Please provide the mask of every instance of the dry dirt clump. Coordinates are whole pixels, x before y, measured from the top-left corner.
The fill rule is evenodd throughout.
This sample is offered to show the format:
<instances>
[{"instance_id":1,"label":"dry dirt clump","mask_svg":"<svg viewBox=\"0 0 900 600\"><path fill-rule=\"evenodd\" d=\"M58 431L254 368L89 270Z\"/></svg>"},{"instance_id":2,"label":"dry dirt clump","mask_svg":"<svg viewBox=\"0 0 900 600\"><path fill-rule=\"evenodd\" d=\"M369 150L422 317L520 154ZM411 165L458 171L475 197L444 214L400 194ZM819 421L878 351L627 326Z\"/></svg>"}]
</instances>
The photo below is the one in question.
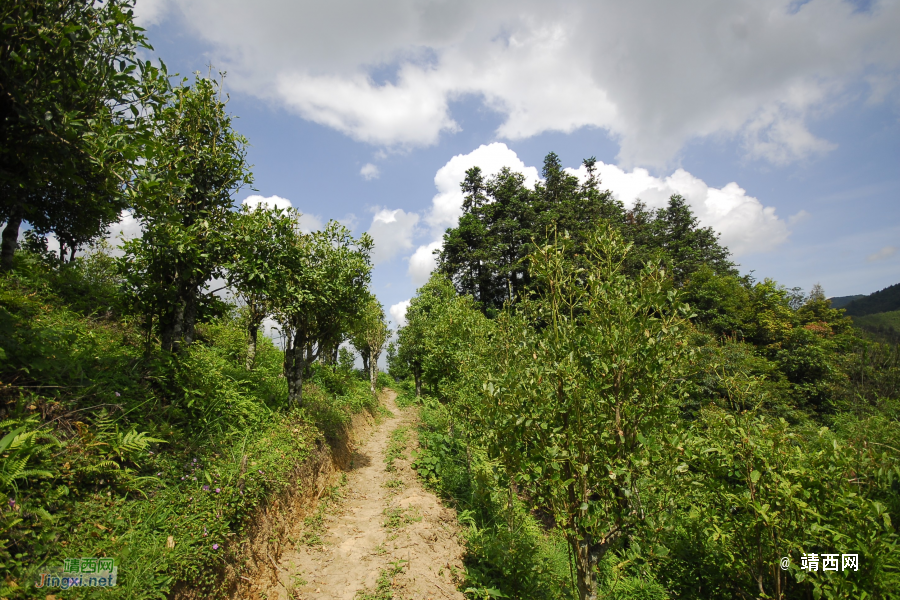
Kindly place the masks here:
<instances>
[{"instance_id":1,"label":"dry dirt clump","mask_svg":"<svg viewBox=\"0 0 900 600\"><path fill-rule=\"evenodd\" d=\"M295 522L289 538L295 542L272 561L276 571L262 574L233 598L290 600L311 599L373 600L446 598L464 600L464 595L456 589L463 570L462 563L463 548L458 539L458 527L454 511L442 506L440 500L422 487L410 465L410 452L416 444L411 428L416 418L415 409L399 410L394 402L395 392L387 391L381 401L394 414L375 427L368 439L361 440L352 455L347 469L322 497L317 507Z\"/></svg>"}]
</instances>

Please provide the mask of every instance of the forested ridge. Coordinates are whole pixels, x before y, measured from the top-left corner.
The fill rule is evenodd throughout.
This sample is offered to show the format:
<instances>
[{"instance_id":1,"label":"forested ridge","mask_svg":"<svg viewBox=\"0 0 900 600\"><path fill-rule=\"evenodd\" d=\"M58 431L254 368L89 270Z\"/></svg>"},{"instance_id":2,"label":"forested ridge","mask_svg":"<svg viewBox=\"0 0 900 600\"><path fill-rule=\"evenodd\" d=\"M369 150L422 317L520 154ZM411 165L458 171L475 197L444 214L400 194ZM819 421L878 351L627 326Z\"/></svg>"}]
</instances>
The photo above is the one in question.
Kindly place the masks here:
<instances>
[{"instance_id":1,"label":"forested ridge","mask_svg":"<svg viewBox=\"0 0 900 600\"><path fill-rule=\"evenodd\" d=\"M466 199L458 227L447 230L435 274L410 303L397 345L389 347L390 374L408 381L426 416L419 473L463 510L476 534L469 559L474 594L519 598L892 598L898 581L897 513L900 469L898 345L860 332L842 309L833 309L819 285L808 292L741 275L714 231L700 226L681 196L654 212L640 203L626 211L593 176L593 158L585 161L589 177L583 183L563 171L553 152L545 159L542 182L529 190L522 175L505 170L486 181L478 168L470 170L462 186ZM858 554L859 570L809 570L804 556Z\"/></svg>"},{"instance_id":2,"label":"forested ridge","mask_svg":"<svg viewBox=\"0 0 900 600\"><path fill-rule=\"evenodd\" d=\"M3 223L0 267L0 598L117 598L226 597L252 570L245 547L256 517L277 510L272 499L298 485L296 466L343 443L355 414L383 415L378 390L394 386L405 422L418 428L417 478L454 508L464 530L465 572L448 572L470 598L891 598L900 584L900 556L896 527L900 513L900 354L895 286L834 309L819 286L807 291L743 274L713 230L700 224L683 197L672 196L665 207L625 206L603 187L593 157L584 160L585 180L567 173L556 153L547 154L536 186L509 168L489 177L478 167L465 173L462 217L445 233L434 273L412 300L395 338L371 286L373 240L332 221L317 231L304 231L298 211L235 205L236 195L254 184L246 140L235 128L220 73L172 76L163 63L143 60L153 47L134 21L132 0L22 0L0 4L0 219ZM35 584L75 558L113 558L120 574L116 587L39 590ZM406 453L406 425L384 437L386 498L404 484L387 476ZM113 247L107 240L125 209L140 225L141 235ZM399 559L359 598L392 598L392 578L405 568ZM325 511L316 509L296 547L315 547ZM858 565L825 570L825 555L857 555ZM383 528L394 532L415 514L385 511ZM285 594L299 598L301 585L279 583ZM386 350L390 376L377 370Z\"/></svg>"}]
</instances>

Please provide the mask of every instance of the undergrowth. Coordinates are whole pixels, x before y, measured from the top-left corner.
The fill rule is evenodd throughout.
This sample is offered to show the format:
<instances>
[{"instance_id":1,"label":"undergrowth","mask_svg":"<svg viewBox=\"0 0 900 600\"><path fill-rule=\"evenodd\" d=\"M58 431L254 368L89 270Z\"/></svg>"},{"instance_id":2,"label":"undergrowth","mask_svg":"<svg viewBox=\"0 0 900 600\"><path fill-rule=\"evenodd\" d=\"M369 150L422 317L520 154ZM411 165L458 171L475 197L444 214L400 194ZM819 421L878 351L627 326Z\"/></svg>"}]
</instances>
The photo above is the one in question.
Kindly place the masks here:
<instances>
[{"instance_id":1,"label":"undergrowth","mask_svg":"<svg viewBox=\"0 0 900 600\"><path fill-rule=\"evenodd\" d=\"M571 579L566 541L553 530L545 528L524 502L514 494L509 494L498 465L470 447L467 452L464 434L457 423L451 430L449 415L444 405L426 396L415 400L414 394L401 392L397 398L404 397L406 404L420 404L419 449L413 466L424 484L456 507L460 524L465 527L465 580L462 586L468 597L569 600L577 597Z\"/></svg>"},{"instance_id":2,"label":"undergrowth","mask_svg":"<svg viewBox=\"0 0 900 600\"><path fill-rule=\"evenodd\" d=\"M205 316L194 344L179 358L160 352L118 300L114 279L105 278L102 254L52 268L21 252L16 274L0 279L0 494L0 569L7 575L0 583L0 597L12 599L34 598L39 574L60 568L65 558L114 557L119 574L116 588L74 588L63 593L68 598L165 598L178 583L211 594L221 582L224 564L240 553L240 542L255 508L293 482L294 469L317 444L336 440L356 412L376 409L365 378L348 368L316 365L308 377L302 408L288 403L280 350L261 335L254 370L246 370L246 328L241 312L229 307Z\"/></svg>"}]
</instances>

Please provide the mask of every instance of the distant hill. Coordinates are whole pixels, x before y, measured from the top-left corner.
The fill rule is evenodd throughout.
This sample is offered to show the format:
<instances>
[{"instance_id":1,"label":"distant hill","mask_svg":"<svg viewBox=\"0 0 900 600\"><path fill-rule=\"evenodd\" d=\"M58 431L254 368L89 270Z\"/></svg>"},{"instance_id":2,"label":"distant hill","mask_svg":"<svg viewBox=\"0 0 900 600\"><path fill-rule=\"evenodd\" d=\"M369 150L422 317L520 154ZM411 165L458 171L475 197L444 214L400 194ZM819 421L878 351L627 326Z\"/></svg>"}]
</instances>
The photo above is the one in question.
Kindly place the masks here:
<instances>
[{"instance_id":1,"label":"distant hill","mask_svg":"<svg viewBox=\"0 0 900 600\"><path fill-rule=\"evenodd\" d=\"M877 313L881 313L900 310L900 284L896 284L864 297L853 300L844 306L847 315L854 316L863 316Z\"/></svg>"},{"instance_id":2,"label":"distant hill","mask_svg":"<svg viewBox=\"0 0 900 600\"><path fill-rule=\"evenodd\" d=\"M850 303L855 300L866 297L864 294L850 296L836 297L829 298L831 303L831 307L837 309L846 307Z\"/></svg>"}]
</instances>

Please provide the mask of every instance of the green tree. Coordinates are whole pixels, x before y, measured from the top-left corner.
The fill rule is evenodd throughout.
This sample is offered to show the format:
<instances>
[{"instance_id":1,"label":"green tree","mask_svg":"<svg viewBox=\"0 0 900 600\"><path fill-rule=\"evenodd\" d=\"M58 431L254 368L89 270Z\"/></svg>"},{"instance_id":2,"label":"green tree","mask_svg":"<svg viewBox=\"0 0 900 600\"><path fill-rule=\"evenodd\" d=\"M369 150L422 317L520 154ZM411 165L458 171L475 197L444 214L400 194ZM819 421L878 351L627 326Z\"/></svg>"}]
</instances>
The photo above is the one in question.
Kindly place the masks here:
<instances>
[{"instance_id":1,"label":"green tree","mask_svg":"<svg viewBox=\"0 0 900 600\"><path fill-rule=\"evenodd\" d=\"M247 324L248 344L246 362L247 369L252 371L255 361L258 333L264 319L272 314L274 309L274 296L277 292L279 281L289 264L294 239L299 226L299 214L295 211L260 206L255 208L244 206L237 215L227 233L226 249L227 261L225 267L228 284L243 302L247 312Z\"/></svg>"},{"instance_id":2,"label":"green tree","mask_svg":"<svg viewBox=\"0 0 900 600\"><path fill-rule=\"evenodd\" d=\"M532 275L541 283L537 296L525 302L517 315L508 309L498 321L494 375L485 382L479 417L480 427L516 483L536 504L548 507L563 530L575 557L581 598L597 598L597 563L639 524L668 508L668 503L645 504L646 497L662 498L675 472L663 449L666 423L680 396L679 382L688 369L686 336L689 315L659 265L648 265L634 278L622 272L630 247L611 226L605 226L589 238L585 248L593 268L588 270L577 269L557 244L539 248L529 258Z\"/></svg>"},{"instance_id":3,"label":"green tree","mask_svg":"<svg viewBox=\"0 0 900 600\"><path fill-rule=\"evenodd\" d=\"M624 208L608 191L600 192L594 157L584 161L590 177L583 183L564 171L557 155L551 152L546 156L542 174L544 181L536 185L534 191L528 188L523 175L504 168L495 176L486 181L479 167L469 169L461 186L464 196L463 213L456 228L447 229L438 262L439 271L450 277L459 293L471 295L481 306L486 315L495 317L506 302L522 297L531 287L531 278L524 259L534 248L535 240L544 240L553 230L571 239L570 257L576 260L591 230L603 220L619 223L624 219Z\"/></svg>"},{"instance_id":4,"label":"green tree","mask_svg":"<svg viewBox=\"0 0 900 600\"><path fill-rule=\"evenodd\" d=\"M132 0L110 0L101 4L85 0L19 0L2 3L0 18L4 40L0 47L0 221L6 221L0 253L0 269L10 270L20 224L28 220L39 234L54 233L61 244L60 252L73 255L77 247L96 237L119 218L120 212L129 204L122 188L129 182L155 110L143 111L167 96L168 84L164 69L159 70L137 56L138 49L150 49L142 30L132 21Z\"/></svg>"},{"instance_id":5,"label":"green tree","mask_svg":"<svg viewBox=\"0 0 900 600\"><path fill-rule=\"evenodd\" d=\"M148 331L156 324L163 349L176 352L192 342L198 311L213 297L205 288L212 278L221 274L226 260L225 252L233 219L233 194L253 180L246 161L246 139L234 131L221 94L221 82L197 76L193 86L177 88L171 102L158 110L157 118L160 123L154 153L141 170L134 213L141 223L143 236L125 243L122 270L134 303L145 314Z\"/></svg>"},{"instance_id":6,"label":"green tree","mask_svg":"<svg viewBox=\"0 0 900 600\"><path fill-rule=\"evenodd\" d=\"M370 296L363 309L351 338L351 343L364 358L364 365L370 380L370 386L373 396L375 392L375 387L378 371L378 361L390 334L390 330L386 321L383 307L374 296Z\"/></svg>"},{"instance_id":7,"label":"green tree","mask_svg":"<svg viewBox=\"0 0 900 600\"><path fill-rule=\"evenodd\" d=\"M281 324L284 337L284 374L287 380L290 399L298 404L302 402L303 380L309 367L326 350L336 347L357 321L369 295L368 286L370 280L372 240L366 233L358 240L353 239L348 229L335 221L330 221L323 230L307 235L297 234L291 241L290 254L272 299L277 317Z\"/></svg>"},{"instance_id":8,"label":"green tree","mask_svg":"<svg viewBox=\"0 0 900 600\"><path fill-rule=\"evenodd\" d=\"M699 222L682 196L675 194L670 197L667 206L653 211L640 201L628 212L623 229L624 236L635 244L636 251L631 258L629 266L630 270L639 270L646 261L661 258L677 284L681 285L694 273L704 266L718 275L737 275L728 250L719 243L717 233L710 227L700 227Z\"/></svg>"}]
</instances>

